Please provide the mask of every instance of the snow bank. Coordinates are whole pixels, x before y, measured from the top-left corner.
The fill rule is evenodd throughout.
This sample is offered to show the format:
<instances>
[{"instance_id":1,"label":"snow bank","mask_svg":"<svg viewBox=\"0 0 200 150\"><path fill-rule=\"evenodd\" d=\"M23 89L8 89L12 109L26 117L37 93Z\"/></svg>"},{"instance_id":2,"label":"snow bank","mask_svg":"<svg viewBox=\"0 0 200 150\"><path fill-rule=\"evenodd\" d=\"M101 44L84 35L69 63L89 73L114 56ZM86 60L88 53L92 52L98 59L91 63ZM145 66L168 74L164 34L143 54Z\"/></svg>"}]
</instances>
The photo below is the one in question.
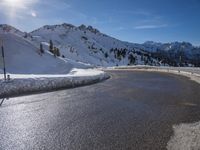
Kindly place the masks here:
<instances>
[{"instance_id":1,"label":"snow bank","mask_svg":"<svg viewBox=\"0 0 200 150\"><path fill-rule=\"evenodd\" d=\"M188 77L192 80L198 83L200 83L200 68L184 67L172 67L156 66L149 66L141 65L138 65L134 66L125 66L113 67L109 67L105 70L133 70L131 69L142 71L147 71L162 72L171 73L184 76Z\"/></svg>"},{"instance_id":2,"label":"snow bank","mask_svg":"<svg viewBox=\"0 0 200 150\"><path fill-rule=\"evenodd\" d=\"M192 124L184 124L178 125L173 127L174 131L174 135L168 143L167 148L169 150L199 150L200 148L200 122Z\"/></svg>"},{"instance_id":3,"label":"snow bank","mask_svg":"<svg viewBox=\"0 0 200 150\"><path fill-rule=\"evenodd\" d=\"M188 124L173 125L174 134L168 143L167 148L169 150L200 150L200 122L196 122L198 123ZM133 70L150 71L154 71L171 73L188 77L192 80L193 80L200 84L200 68L180 67L162 67L142 66L131 66L129 67L123 66L119 67L112 67L107 69L110 70L114 70L112 69L123 70L130 70L135 69Z\"/></svg>"},{"instance_id":4,"label":"snow bank","mask_svg":"<svg viewBox=\"0 0 200 150\"><path fill-rule=\"evenodd\" d=\"M1 77L0 82L0 97L14 96L24 94L36 92L49 91L67 88L71 88L80 86L87 85L99 82L109 78L109 75L104 72L99 70L89 69L86 70L82 69L74 69L69 73L71 74L63 75L17 75L11 74L11 80L9 81L5 81L2 79L3 75L0 76Z\"/></svg>"}]
</instances>

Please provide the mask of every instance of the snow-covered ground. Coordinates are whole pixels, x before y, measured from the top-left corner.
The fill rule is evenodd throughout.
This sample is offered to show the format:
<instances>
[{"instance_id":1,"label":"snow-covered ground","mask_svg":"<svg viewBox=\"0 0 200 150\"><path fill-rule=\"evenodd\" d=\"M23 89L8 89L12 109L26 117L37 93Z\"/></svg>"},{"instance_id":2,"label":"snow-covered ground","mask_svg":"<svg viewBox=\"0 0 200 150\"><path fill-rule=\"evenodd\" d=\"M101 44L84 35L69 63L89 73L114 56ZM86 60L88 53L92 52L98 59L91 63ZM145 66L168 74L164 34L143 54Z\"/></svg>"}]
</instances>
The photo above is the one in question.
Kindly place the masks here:
<instances>
[{"instance_id":1,"label":"snow-covered ground","mask_svg":"<svg viewBox=\"0 0 200 150\"><path fill-rule=\"evenodd\" d=\"M174 131L174 135L168 143L167 148L169 150L199 150L200 148L200 122L196 122L198 123L188 124L186 124L174 125L173 129Z\"/></svg>"},{"instance_id":2,"label":"snow-covered ground","mask_svg":"<svg viewBox=\"0 0 200 150\"><path fill-rule=\"evenodd\" d=\"M167 148L169 150L199 150L200 148L200 122L196 122L198 123L186 124L185 123L183 124L175 125L173 126L174 134L168 143ZM162 67L142 66L132 66L130 67L124 66L120 67L112 67L107 69L107 70L118 69L129 70L131 69L145 71L154 71L171 73L188 77L192 80L193 80L200 84L200 68L180 67Z\"/></svg>"},{"instance_id":3,"label":"snow-covered ground","mask_svg":"<svg viewBox=\"0 0 200 150\"><path fill-rule=\"evenodd\" d=\"M5 58L7 72L17 74L65 74L70 72L72 68L90 68L91 66L84 64L71 60L67 60L60 57L55 57L47 50L45 50L43 54L39 51L39 48L34 45L29 41L18 35L10 33L3 33L2 35L0 31L0 39L3 39L4 42Z\"/></svg>"},{"instance_id":4,"label":"snow-covered ground","mask_svg":"<svg viewBox=\"0 0 200 150\"><path fill-rule=\"evenodd\" d=\"M82 77L87 76L95 76L100 74L104 72L101 71L96 69L77 69L76 68L72 69L68 74L7 74L10 75L11 79L23 79L38 78L54 78L65 77L69 77L80 76L78 77L84 76ZM0 79L3 79L4 77L4 75L2 74L0 74Z\"/></svg>"},{"instance_id":5,"label":"snow-covered ground","mask_svg":"<svg viewBox=\"0 0 200 150\"><path fill-rule=\"evenodd\" d=\"M36 92L49 91L61 89L66 88L72 88L74 87L86 85L102 81L109 78L109 75L102 71L95 69L73 69L69 74L65 75L29 75L11 74L11 80L9 81L4 81L3 78L3 74L0 74L0 97L2 97L18 95Z\"/></svg>"}]
</instances>

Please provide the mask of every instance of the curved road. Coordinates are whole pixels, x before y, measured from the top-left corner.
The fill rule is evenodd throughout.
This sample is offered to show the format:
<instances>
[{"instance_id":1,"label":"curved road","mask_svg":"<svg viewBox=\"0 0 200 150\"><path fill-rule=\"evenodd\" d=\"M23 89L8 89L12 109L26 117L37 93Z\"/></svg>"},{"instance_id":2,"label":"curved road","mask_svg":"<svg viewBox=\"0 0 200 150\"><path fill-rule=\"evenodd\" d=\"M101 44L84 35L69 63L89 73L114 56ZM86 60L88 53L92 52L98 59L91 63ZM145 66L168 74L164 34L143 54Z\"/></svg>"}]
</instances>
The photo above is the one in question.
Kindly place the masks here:
<instances>
[{"instance_id":1,"label":"curved road","mask_svg":"<svg viewBox=\"0 0 200 150\"><path fill-rule=\"evenodd\" d=\"M7 99L0 103L0 149L5 150L22 150L43 149L47 150L60 149L68 149L72 150L80 149L87 150L94 149L98 150L109 149L148 149L157 150L166 149L167 143L173 134L172 126L176 124L185 123L190 123L200 121L200 85L184 77L162 73L134 71L111 71L112 77L110 80L94 85L72 89L28 96L19 97Z\"/></svg>"}]
</instances>

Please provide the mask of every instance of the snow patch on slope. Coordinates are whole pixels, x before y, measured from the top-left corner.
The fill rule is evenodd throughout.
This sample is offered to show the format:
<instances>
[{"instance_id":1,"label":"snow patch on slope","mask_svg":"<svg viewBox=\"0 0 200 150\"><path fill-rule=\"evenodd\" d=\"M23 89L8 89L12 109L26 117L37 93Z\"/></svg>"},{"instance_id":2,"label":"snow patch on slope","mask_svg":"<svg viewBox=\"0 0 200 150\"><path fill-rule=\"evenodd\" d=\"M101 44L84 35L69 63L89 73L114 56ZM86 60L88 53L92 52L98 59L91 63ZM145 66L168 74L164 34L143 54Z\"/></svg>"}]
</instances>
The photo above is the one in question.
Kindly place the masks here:
<instances>
[{"instance_id":1,"label":"snow patch on slope","mask_svg":"<svg viewBox=\"0 0 200 150\"><path fill-rule=\"evenodd\" d=\"M39 44L38 47L37 47L28 40L25 39L19 35L14 34L7 32L9 33L4 33L0 32L0 36L2 40L3 38L4 44L5 56L7 72L11 73L24 74L64 74L69 73L71 69L75 67L82 68L88 68L89 66L88 67L83 64L69 60L62 60L64 59L58 57L54 57L52 54L47 51L43 54L39 51Z\"/></svg>"}]
</instances>

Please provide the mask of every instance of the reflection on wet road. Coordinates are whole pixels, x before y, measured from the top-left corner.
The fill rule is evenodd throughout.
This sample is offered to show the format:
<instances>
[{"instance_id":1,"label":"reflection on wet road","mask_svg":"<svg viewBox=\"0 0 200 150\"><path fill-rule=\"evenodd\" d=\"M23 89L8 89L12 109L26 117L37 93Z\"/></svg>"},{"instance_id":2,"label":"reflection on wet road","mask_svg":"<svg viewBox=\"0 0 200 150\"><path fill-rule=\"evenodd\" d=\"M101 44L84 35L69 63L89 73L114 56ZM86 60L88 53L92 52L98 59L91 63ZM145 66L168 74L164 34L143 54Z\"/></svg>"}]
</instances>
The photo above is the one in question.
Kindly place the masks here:
<instances>
[{"instance_id":1,"label":"reflection on wet road","mask_svg":"<svg viewBox=\"0 0 200 150\"><path fill-rule=\"evenodd\" d=\"M12 98L0 101L0 149L7 150L20 149L18 150L37 149L87 149L149 149L165 149L166 145L173 133L172 126L175 124L196 122L200 120L200 85L184 77L162 73L158 73L134 71L113 71L111 79L101 83L89 86L42 94Z\"/></svg>"}]
</instances>

